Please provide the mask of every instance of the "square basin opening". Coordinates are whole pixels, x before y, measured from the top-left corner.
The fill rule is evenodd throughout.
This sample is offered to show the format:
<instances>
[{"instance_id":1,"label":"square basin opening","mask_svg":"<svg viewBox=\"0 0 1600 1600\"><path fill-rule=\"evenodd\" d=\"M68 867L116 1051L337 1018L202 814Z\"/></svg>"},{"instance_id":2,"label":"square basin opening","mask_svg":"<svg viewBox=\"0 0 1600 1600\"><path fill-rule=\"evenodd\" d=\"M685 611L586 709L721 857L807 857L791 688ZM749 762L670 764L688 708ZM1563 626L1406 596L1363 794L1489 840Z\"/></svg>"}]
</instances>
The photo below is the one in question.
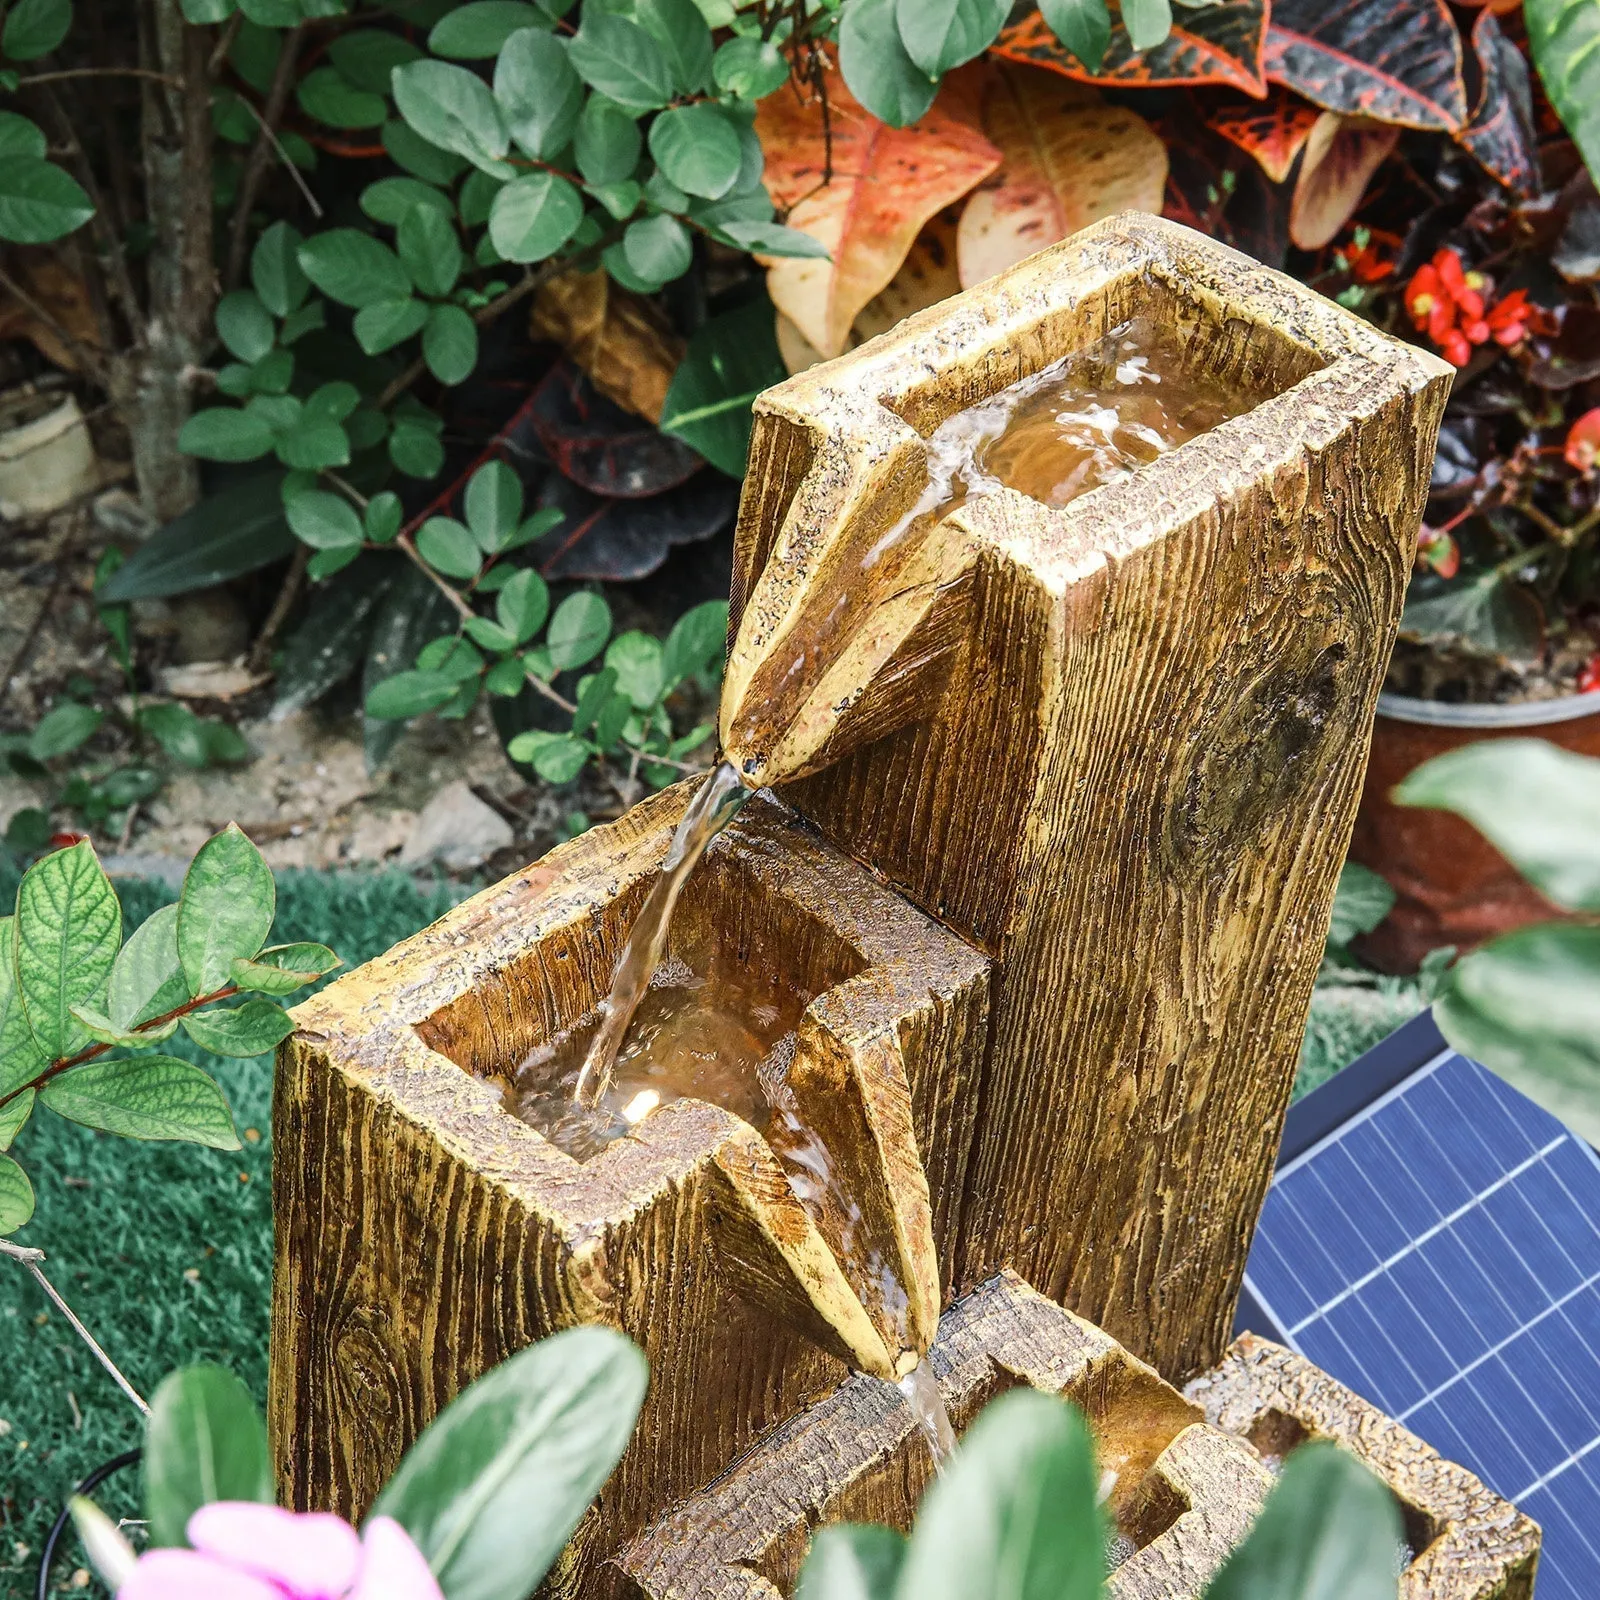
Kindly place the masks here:
<instances>
[{"instance_id":1,"label":"square basin opening","mask_svg":"<svg viewBox=\"0 0 1600 1600\"><path fill-rule=\"evenodd\" d=\"M497 1089L504 1108L578 1162L594 1159L618 1139L638 1130L652 1113L684 1098L722 1107L764 1132L770 1114L760 1075L764 1063L780 1076L805 1009L817 995L865 970L868 961L822 922L779 895L745 856L736 827L713 847L687 883L669 928L667 950L626 1038L610 1091L592 1112L573 1104L573 1087L595 1033L613 966L649 885L636 882L597 909L590 920L561 928L467 994L417 1025L425 1043Z\"/></svg>"}]
</instances>

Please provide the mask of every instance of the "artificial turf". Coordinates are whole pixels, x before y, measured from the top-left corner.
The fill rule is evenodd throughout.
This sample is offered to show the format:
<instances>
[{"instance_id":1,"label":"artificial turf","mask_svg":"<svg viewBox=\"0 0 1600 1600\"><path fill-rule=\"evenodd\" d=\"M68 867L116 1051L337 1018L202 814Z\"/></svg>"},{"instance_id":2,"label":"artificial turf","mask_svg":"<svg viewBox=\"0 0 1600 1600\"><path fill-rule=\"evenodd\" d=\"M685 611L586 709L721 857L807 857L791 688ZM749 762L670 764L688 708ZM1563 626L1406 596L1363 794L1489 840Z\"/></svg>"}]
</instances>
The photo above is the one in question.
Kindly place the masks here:
<instances>
[{"instance_id":1,"label":"artificial turf","mask_svg":"<svg viewBox=\"0 0 1600 1600\"><path fill-rule=\"evenodd\" d=\"M146 1396L176 1366L199 1360L219 1361L236 1371L264 1403L272 1246L270 1200L270 1057L215 1063L246 1143L228 1154L174 1144L143 1144L96 1133L37 1113L14 1147L37 1187L38 1211L18 1240L47 1250L50 1278L133 1383ZM18 1600L33 1594L40 1544L71 1486L95 1465L139 1443L140 1418L20 1265L0 1258L0 1598ZM452 884L421 885L401 873L286 873L280 876L275 941L312 940L329 944L353 967L441 915L464 892ZM1388 981L1376 987L1319 988L1300 1065L1299 1093L1317 1084L1414 1014L1421 1004L1414 986ZM163 883L129 879L119 883L127 932L176 893ZM128 1470L109 1481L96 1497L114 1515L137 1516L137 1474ZM67 1593L78 1557L74 1544L57 1564L58 1588ZM18 874L0 864L0 906L11 906Z\"/></svg>"}]
</instances>

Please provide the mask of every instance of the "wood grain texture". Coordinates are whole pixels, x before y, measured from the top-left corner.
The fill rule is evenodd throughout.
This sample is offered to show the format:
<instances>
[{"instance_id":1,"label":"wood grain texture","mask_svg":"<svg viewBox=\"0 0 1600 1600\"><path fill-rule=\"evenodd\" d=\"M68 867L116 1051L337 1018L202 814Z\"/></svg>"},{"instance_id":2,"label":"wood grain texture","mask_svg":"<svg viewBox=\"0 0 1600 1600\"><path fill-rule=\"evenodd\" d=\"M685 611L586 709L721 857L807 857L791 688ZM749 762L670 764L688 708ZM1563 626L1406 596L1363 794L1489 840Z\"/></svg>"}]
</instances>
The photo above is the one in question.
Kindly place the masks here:
<instances>
[{"instance_id":1,"label":"wood grain texture","mask_svg":"<svg viewBox=\"0 0 1600 1600\"><path fill-rule=\"evenodd\" d=\"M468 1381L533 1339L578 1322L604 1322L628 1332L650 1356L653 1380L637 1436L554 1580L554 1593L605 1596L620 1579L605 1557L677 1497L712 1479L766 1430L845 1376L846 1368L802 1336L805 1318L841 1351L840 1306L816 1280L797 1285L795 1262L835 1265L803 1211L759 1204L776 1170L770 1150L732 1113L686 1100L667 1106L589 1162L577 1163L507 1112L486 1080L599 1001L625 933L688 798L680 785L496 885L295 1009L296 1033L281 1047L274 1100L276 1252L269 1415L275 1457L287 1503L360 1515L421 1427ZM987 961L871 878L775 801L757 797L713 848L685 896L669 949L694 968L711 942L758 975L775 970L815 997L799 1030L797 1066L812 1047L826 1057L810 1068L873 1119L861 1139L886 1162L927 1140L941 1195L963 1191L977 1084L962 1070L986 1037ZM903 1211L887 1205L883 1178L871 1225L898 1239L922 1230L918 1271L949 1245L950 1217L914 1186ZM755 1257L726 1222L730 1193L790 1255ZM742 1151L765 1178L732 1182Z\"/></svg>"},{"instance_id":2,"label":"wood grain texture","mask_svg":"<svg viewBox=\"0 0 1600 1600\"><path fill-rule=\"evenodd\" d=\"M1349 1450L1392 1489L1401 1505L1414 1558L1400 1579L1400 1600L1532 1600L1539 1547L1538 1525L1462 1467L1444 1459L1416 1436L1295 1353L1252 1334L1233 1343L1217 1367L1192 1381L1186 1391L1214 1426L1252 1443L1264 1454L1281 1457L1301 1442L1329 1438Z\"/></svg>"},{"instance_id":3,"label":"wood grain texture","mask_svg":"<svg viewBox=\"0 0 1600 1600\"><path fill-rule=\"evenodd\" d=\"M1119 1600L1194 1600L1251 1523L1271 1482L1251 1448L1204 1424L1197 1409L1103 1333L1031 1290L1012 1275L1002 1273L945 1312L931 1358L954 1423L963 1428L990 1399L1020 1383L1065 1396L1085 1409L1102 1465L1118 1473L1110 1503L1115 1520L1139 1548L1112 1576L1108 1592ZM791 1591L814 1528L822 1522L869 1519L905 1529L930 1475L929 1457L909 1410L894 1390L859 1375L776 1431L716 1482L654 1524L617 1559L639 1594L653 1600L772 1600Z\"/></svg>"},{"instance_id":4,"label":"wood grain texture","mask_svg":"<svg viewBox=\"0 0 1600 1600\"><path fill-rule=\"evenodd\" d=\"M760 398L736 541L735 618L721 722L726 753L752 776L776 782L827 835L996 959L998 983L966 1190L933 1199L957 1212L958 1289L1008 1265L1177 1379L1213 1363L1226 1343L1245 1258L1270 1173L1336 881L1358 798L1377 693L1402 604L1450 370L1284 277L1158 218L1124 217L1093 227L845 356L793 378ZM938 583L915 606L893 585L841 641L843 667L808 698L780 693L784 662L925 480L922 440L939 422L1143 311L1181 332L1194 363L1273 397L1128 476L1055 511L1009 491L965 504L946 521ZM910 689L889 712L870 675L905 668ZM940 616L966 628L930 659L926 630Z\"/></svg>"}]
</instances>

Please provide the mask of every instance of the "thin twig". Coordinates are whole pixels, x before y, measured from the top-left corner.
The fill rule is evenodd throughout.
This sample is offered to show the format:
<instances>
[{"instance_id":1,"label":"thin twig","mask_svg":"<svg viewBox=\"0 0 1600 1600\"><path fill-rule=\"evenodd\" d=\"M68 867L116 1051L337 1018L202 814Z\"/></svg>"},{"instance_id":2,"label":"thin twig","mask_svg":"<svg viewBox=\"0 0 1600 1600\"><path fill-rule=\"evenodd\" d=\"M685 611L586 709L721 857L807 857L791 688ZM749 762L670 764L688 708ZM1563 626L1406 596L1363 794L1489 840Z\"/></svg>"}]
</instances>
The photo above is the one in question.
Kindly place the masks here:
<instances>
[{"instance_id":1,"label":"thin twig","mask_svg":"<svg viewBox=\"0 0 1600 1600\"><path fill-rule=\"evenodd\" d=\"M150 1407L112 1360L46 1277L38 1264L45 1259L45 1253L39 1249L17 1245L5 1239L0 1239L0 1253L19 1261L30 1271L48 1297L64 1316L129 1399L145 1417L151 1416Z\"/></svg>"},{"instance_id":2,"label":"thin twig","mask_svg":"<svg viewBox=\"0 0 1600 1600\"><path fill-rule=\"evenodd\" d=\"M247 664L252 672L264 671L270 656L272 644L288 617L303 584L310 555L310 547L298 542L296 549L272 607L251 649Z\"/></svg>"},{"instance_id":3,"label":"thin twig","mask_svg":"<svg viewBox=\"0 0 1600 1600\"><path fill-rule=\"evenodd\" d=\"M236 10L222 30L207 64L207 78L214 83L221 75L244 20L243 12Z\"/></svg>"},{"instance_id":4,"label":"thin twig","mask_svg":"<svg viewBox=\"0 0 1600 1600\"><path fill-rule=\"evenodd\" d=\"M154 79L179 88L183 87L183 80L147 69L134 67L87 67L61 70L30 75L19 80L18 88L83 78L125 77Z\"/></svg>"},{"instance_id":5,"label":"thin twig","mask_svg":"<svg viewBox=\"0 0 1600 1600\"><path fill-rule=\"evenodd\" d=\"M259 112L247 98L243 102L256 118L259 130L242 175L232 221L224 287L231 291L242 279L251 212L274 153L283 161L312 205L314 214L320 219L321 209L284 151L275 131L282 116L295 75L295 67L306 24L300 23L284 35L264 106Z\"/></svg>"}]
</instances>

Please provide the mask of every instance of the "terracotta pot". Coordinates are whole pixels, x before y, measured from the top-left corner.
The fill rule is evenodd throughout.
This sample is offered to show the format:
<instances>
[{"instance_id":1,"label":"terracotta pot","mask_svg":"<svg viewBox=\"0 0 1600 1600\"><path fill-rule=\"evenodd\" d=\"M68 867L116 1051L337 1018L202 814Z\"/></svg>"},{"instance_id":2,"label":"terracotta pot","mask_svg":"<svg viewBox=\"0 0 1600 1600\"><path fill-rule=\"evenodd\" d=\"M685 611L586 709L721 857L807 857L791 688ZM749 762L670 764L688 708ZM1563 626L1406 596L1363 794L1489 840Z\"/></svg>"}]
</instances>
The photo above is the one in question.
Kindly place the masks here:
<instances>
[{"instance_id":1,"label":"terracotta pot","mask_svg":"<svg viewBox=\"0 0 1600 1600\"><path fill-rule=\"evenodd\" d=\"M1380 698L1364 792L1351 844L1351 858L1382 874L1396 890L1397 902L1386 922L1361 942L1361 953L1382 970L1412 972L1429 950L1449 944L1465 950L1507 930L1559 914L1472 825L1448 812L1397 806L1390 793L1412 770L1434 756L1485 739L1537 737L1584 755L1600 757L1600 691L1557 700L1509 705L1456 705L1385 694Z\"/></svg>"}]
</instances>

